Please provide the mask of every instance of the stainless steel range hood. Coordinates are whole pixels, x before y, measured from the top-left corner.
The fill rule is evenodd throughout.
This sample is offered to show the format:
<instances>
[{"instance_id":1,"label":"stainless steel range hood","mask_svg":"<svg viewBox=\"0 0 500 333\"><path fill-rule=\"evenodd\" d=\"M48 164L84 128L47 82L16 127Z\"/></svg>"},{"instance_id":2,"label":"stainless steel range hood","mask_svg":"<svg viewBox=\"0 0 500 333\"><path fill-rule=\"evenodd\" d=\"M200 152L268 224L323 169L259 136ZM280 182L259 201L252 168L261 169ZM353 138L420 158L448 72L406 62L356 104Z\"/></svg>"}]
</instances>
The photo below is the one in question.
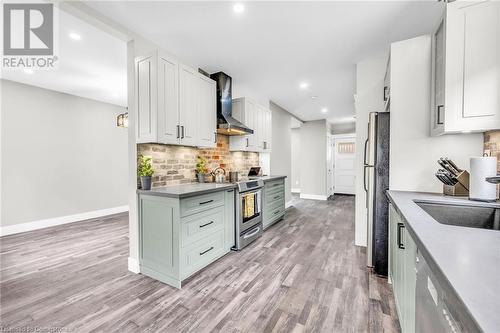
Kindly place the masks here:
<instances>
[{"instance_id":1,"label":"stainless steel range hood","mask_svg":"<svg viewBox=\"0 0 500 333\"><path fill-rule=\"evenodd\" d=\"M217 133L225 135L242 135L253 134L254 131L232 117L232 78L223 72L218 72L210 75L211 78L216 81L217 87Z\"/></svg>"}]
</instances>

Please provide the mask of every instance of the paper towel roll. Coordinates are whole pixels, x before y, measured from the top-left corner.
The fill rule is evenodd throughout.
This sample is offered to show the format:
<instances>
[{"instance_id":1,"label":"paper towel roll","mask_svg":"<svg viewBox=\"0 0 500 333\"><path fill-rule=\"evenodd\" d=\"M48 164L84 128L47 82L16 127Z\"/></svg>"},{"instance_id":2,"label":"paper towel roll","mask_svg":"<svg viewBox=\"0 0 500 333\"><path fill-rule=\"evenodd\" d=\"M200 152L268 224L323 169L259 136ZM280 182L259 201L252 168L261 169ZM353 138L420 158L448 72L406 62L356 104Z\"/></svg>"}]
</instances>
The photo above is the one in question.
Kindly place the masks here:
<instances>
[{"instance_id":1,"label":"paper towel roll","mask_svg":"<svg viewBox=\"0 0 500 333\"><path fill-rule=\"evenodd\" d=\"M496 185L490 183L485 180L487 177L496 176L497 174L497 157L472 157L470 160L470 177L469 196L471 200L490 201L496 201Z\"/></svg>"}]
</instances>

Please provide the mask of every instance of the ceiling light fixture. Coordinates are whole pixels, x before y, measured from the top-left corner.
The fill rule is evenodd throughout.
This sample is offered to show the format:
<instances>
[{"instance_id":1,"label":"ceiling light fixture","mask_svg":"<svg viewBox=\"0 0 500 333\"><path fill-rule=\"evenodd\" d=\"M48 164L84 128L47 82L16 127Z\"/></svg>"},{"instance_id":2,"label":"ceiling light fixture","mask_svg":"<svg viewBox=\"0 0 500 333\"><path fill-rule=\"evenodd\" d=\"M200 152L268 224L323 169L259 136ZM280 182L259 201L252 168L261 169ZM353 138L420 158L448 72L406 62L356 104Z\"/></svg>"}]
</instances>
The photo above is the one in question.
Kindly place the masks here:
<instances>
[{"instance_id":1,"label":"ceiling light fixture","mask_svg":"<svg viewBox=\"0 0 500 333\"><path fill-rule=\"evenodd\" d=\"M312 98L310 99L317 99L318 96L314 95L310 97Z\"/></svg>"},{"instance_id":2,"label":"ceiling light fixture","mask_svg":"<svg viewBox=\"0 0 500 333\"><path fill-rule=\"evenodd\" d=\"M26 68L22 71L24 71L24 73L29 74L33 74L34 72L32 69Z\"/></svg>"},{"instance_id":3,"label":"ceiling light fixture","mask_svg":"<svg viewBox=\"0 0 500 333\"><path fill-rule=\"evenodd\" d=\"M326 113L328 112L328 109L325 107L324 106L321 110L321 112L325 114Z\"/></svg>"},{"instance_id":4,"label":"ceiling light fixture","mask_svg":"<svg viewBox=\"0 0 500 333\"><path fill-rule=\"evenodd\" d=\"M305 89L309 87L309 84L306 82L302 82L299 84L299 88L301 89Z\"/></svg>"},{"instance_id":5,"label":"ceiling light fixture","mask_svg":"<svg viewBox=\"0 0 500 333\"><path fill-rule=\"evenodd\" d=\"M69 37L74 40L81 40L81 36L79 34L72 32L70 34L69 32Z\"/></svg>"},{"instance_id":6,"label":"ceiling light fixture","mask_svg":"<svg viewBox=\"0 0 500 333\"><path fill-rule=\"evenodd\" d=\"M236 3L235 5L234 3L233 10L234 12L239 14L244 12L245 10L245 6L241 3Z\"/></svg>"}]
</instances>

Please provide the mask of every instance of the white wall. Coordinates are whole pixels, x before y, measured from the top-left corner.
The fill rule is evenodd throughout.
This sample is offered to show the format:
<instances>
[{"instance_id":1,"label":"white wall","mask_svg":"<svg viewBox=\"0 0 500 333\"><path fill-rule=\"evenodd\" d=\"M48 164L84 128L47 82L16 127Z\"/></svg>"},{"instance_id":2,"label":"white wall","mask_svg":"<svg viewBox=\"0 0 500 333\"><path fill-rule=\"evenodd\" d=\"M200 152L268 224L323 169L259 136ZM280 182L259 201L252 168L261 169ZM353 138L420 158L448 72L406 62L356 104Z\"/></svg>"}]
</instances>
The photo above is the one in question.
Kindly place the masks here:
<instances>
[{"instance_id":1,"label":"white wall","mask_svg":"<svg viewBox=\"0 0 500 333\"><path fill-rule=\"evenodd\" d=\"M301 155L300 146L301 148L300 141L300 127L298 128L292 128L291 135L291 187L293 191L299 191L301 187L300 182L300 171Z\"/></svg>"},{"instance_id":2,"label":"white wall","mask_svg":"<svg viewBox=\"0 0 500 333\"><path fill-rule=\"evenodd\" d=\"M355 133L356 131L356 123L354 122L349 122L345 123L329 123L329 133L333 135L342 134L348 134Z\"/></svg>"},{"instance_id":3,"label":"white wall","mask_svg":"<svg viewBox=\"0 0 500 333\"><path fill-rule=\"evenodd\" d=\"M442 192L442 185L433 174L439 167L436 161L441 157L448 157L452 159L462 168L469 169L469 157L474 156L481 156L483 147L483 137L482 133L470 134L444 135L439 137L430 137L430 98L431 66L431 37L427 35L391 44L391 127L390 188L396 190L424 191L429 192Z\"/></svg>"},{"instance_id":4,"label":"white wall","mask_svg":"<svg viewBox=\"0 0 500 333\"><path fill-rule=\"evenodd\" d=\"M327 145L327 125L326 120L318 120L314 121L304 122L300 129L300 171L301 197L306 198L314 198L326 200L327 196L326 169Z\"/></svg>"},{"instance_id":5,"label":"white wall","mask_svg":"<svg viewBox=\"0 0 500 333\"><path fill-rule=\"evenodd\" d=\"M271 101L269 105L272 113L272 152L270 155L270 171L271 175L283 175L288 177L285 180L285 201L287 202L291 200L291 119L291 115L284 109Z\"/></svg>"},{"instance_id":6,"label":"white wall","mask_svg":"<svg viewBox=\"0 0 500 333\"><path fill-rule=\"evenodd\" d=\"M388 53L378 53L360 62L356 66L356 80L357 84L356 91L357 96L355 105L356 109L356 183L355 210L355 244L359 246L366 246L367 242L367 223L366 194L363 183L364 144L368 134L367 126L369 112L382 111L384 105L382 91L383 93L383 81L388 57Z\"/></svg>"},{"instance_id":7,"label":"white wall","mask_svg":"<svg viewBox=\"0 0 500 333\"><path fill-rule=\"evenodd\" d=\"M127 204L127 130L116 126L116 115L126 112L125 108L84 98L5 80L1 80L2 99L1 103L2 123L2 185L1 189L2 207L1 223L2 227L113 208L124 208Z\"/></svg>"}]
</instances>

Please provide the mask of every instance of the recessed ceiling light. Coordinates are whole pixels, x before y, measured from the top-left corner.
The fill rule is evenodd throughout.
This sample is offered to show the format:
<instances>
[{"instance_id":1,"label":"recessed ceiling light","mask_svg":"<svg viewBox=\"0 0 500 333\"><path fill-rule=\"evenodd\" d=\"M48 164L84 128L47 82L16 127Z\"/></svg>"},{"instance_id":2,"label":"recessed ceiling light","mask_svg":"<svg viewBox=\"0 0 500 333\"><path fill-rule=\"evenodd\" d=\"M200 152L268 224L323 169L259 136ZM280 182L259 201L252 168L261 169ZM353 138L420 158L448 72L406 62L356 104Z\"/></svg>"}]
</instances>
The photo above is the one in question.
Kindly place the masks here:
<instances>
[{"instance_id":1,"label":"recessed ceiling light","mask_svg":"<svg viewBox=\"0 0 500 333\"><path fill-rule=\"evenodd\" d=\"M325 107L324 106L321 110L322 113L327 113L328 111L329 110Z\"/></svg>"},{"instance_id":2,"label":"recessed ceiling light","mask_svg":"<svg viewBox=\"0 0 500 333\"><path fill-rule=\"evenodd\" d=\"M233 10L234 12L239 14L244 12L245 10L245 6L241 3L236 3L235 5L234 3Z\"/></svg>"},{"instance_id":3,"label":"recessed ceiling light","mask_svg":"<svg viewBox=\"0 0 500 333\"><path fill-rule=\"evenodd\" d=\"M33 74L34 72L32 69L26 68L22 71L24 71L24 73L29 74Z\"/></svg>"},{"instance_id":4,"label":"recessed ceiling light","mask_svg":"<svg viewBox=\"0 0 500 333\"><path fill-rule=\"evenodd\" d=\"M308 88L309 84L310 83L305 82L301 82L300 84L299 82L299 87L300 89L304 89Z\"/></svg>"},{"instance_id":5,"label":"recessed ceiling light","mask_svg":"<svg viewBox=\"0 0 500 333\"><path fill-rule=\"evenodd\" d=\"M81 40L81 36L79 34L72 32L70 34L69 32L69 37L74 40Z\"/></svg>"},{"instance_id":6,"label":"recessed ceiling light","mask_svg":"<svg viewBox=\"0 0 500 333\"><path fill-rule=\"evenodd\" d=\"M310 97L312 98L310 99L317 99L318 96L314 95Z\"/></svg>"}]
</instances>

